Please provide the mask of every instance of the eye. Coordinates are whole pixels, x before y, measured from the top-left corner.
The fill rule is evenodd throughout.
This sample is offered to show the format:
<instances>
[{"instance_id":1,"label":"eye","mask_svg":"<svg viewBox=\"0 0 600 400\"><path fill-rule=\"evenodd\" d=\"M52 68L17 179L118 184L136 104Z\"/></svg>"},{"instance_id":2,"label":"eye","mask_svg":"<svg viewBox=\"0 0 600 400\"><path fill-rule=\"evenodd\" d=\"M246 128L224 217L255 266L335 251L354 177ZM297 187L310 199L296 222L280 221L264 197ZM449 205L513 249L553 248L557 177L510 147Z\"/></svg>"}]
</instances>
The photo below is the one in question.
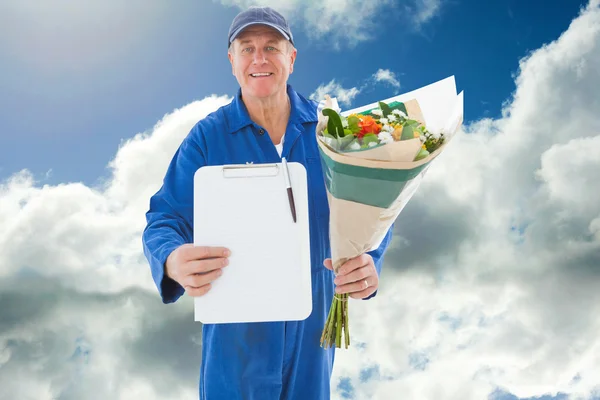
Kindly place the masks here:
<instances>
[{"instance_id":1,"label":"eye","mask_svg":"<svg viewBox=\"0 0 600 400\"><path fill-rule=\"evenodd\" d=\"M276 48L272 46L268 46L267 49L269 51L276 51Z\"/></svg>"}]
</instances>

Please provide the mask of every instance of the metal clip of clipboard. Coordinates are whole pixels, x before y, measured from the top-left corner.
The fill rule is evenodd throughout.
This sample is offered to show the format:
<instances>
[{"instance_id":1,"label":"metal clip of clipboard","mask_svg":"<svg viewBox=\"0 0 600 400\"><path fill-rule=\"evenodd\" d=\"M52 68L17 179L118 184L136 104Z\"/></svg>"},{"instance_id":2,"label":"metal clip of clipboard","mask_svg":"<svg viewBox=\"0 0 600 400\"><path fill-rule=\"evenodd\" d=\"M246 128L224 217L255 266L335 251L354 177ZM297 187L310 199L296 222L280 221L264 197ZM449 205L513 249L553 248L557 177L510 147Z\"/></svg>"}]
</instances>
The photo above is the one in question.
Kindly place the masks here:
<instances>
[{"instance_id":1,"label":"metal clip of clipboard","mask_svg":"<svg viewBox=\"0 0 600 400\"><path fill-rule=\"evenodd\" d=\"M264 164L256 164L234 165L225 165L222 167L223 177L226 178L236 178L259 177L264 177L277 176L279 172L280 165L273 163L268 163Z\"/></svg>"}]
</instances>

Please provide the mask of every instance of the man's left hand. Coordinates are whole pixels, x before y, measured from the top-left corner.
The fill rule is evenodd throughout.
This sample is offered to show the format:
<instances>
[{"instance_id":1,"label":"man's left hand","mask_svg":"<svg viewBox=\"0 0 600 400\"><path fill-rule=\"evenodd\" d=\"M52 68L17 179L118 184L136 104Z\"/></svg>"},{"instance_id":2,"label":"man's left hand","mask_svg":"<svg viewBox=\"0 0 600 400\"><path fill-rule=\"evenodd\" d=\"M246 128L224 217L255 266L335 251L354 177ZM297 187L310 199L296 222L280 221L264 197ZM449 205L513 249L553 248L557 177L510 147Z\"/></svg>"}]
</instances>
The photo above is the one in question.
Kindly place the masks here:
<instances>
[{"instance_id":1,"label":"man's left hand","mask_svg":"<svg viewBox=\"0 0 600 400\"><path fill-rule=\"evenodd\" d=\"M373 259L369 254L365 253L362 255L349 260L340 267L337 275L334 281L336 285L336 293L341 294L348 293L350 298L361 299L368 297L378 289L379 279L374 263ZM333 270L332 264L332 260L329 258L324 261L324 265L328 270Z\"/></svg>"}]
</instances>

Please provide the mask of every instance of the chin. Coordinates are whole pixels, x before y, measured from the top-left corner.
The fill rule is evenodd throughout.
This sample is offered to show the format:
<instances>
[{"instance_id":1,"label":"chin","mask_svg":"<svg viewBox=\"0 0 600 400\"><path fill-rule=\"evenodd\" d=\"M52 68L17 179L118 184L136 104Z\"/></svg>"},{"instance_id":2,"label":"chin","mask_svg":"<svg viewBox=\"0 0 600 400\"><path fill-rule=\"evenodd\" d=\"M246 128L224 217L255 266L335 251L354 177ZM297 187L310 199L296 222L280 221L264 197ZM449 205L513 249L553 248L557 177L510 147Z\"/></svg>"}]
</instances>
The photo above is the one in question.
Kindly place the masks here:
<instances>
[{"instance_id":1,"label":"chin","mask_svg":"<svg viewBox=\"0 0 600 400\"><path fill-rule=\"evenodd\" d=\"M260 98L264 98L269 97L277 93L280 89L279 85L277 85L271 82L257 83L250 82L246 87L246 90L248 94L254 97Z\"/></svg>"}]
</instances>

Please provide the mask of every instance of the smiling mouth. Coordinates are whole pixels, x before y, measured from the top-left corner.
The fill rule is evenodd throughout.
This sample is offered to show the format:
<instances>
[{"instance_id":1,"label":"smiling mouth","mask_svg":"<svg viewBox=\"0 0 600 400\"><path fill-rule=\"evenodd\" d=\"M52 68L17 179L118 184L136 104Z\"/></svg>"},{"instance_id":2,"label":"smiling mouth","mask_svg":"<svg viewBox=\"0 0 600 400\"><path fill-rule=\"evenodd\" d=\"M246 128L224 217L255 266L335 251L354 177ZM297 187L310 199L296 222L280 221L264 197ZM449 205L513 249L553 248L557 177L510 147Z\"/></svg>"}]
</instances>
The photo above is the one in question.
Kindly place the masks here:
<instances>
[{"instance_id":1,"label":"smiling mouth","mask_svg":"<svg viewBox=\"0 0 600 400\"><path fill-rule=\"evenodd\" d=\"M250 74L251 77L259 78L263 77L267 77L273 75L272 73L253 73L255 74Z\"/></svg>"}]
</instances>

